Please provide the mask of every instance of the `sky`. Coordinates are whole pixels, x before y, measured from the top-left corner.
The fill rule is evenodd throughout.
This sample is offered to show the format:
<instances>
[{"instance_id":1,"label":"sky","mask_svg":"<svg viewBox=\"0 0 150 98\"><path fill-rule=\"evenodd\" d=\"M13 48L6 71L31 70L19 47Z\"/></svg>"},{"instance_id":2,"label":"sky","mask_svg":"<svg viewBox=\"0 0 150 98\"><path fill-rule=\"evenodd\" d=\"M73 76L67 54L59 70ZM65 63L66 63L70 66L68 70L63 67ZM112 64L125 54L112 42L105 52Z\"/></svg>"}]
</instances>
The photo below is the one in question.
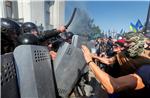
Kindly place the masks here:
<instances>
[{"instance_id":1,"label":"sky","mask_svg":"<svg viewBox=\"0 0 150 98\"><path fill-rule=\"evenodd\" d=\"M94 24L98 25L102 31L106 32L109 30L117 32L120 32L122 28L123 29L126 31L129 31L130 29L129 27L131 22L135 25L138 19L142 22L143 25L145 23L147 15L149 3L148 1L66 1L65 14L65 19L66 23L67 21L71 15L72 12L75 7L80 8L86 11L91 18L94 19Z\"/></svg>"}]
</instances>

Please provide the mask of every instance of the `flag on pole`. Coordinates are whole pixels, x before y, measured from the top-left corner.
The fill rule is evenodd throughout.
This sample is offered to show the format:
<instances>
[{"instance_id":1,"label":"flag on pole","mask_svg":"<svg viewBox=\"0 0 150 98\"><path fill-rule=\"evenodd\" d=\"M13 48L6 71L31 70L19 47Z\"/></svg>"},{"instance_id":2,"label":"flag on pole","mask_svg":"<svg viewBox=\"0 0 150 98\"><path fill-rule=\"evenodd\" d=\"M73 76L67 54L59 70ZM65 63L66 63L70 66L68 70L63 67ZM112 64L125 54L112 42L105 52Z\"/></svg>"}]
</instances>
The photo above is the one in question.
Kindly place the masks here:
<instances>
[{"instance_id":1,"label":"flag on pole","mask_svg":"<svg viewBox=\"0 0 150 98\"><path fill-rule=\"evenodd\" d=\"M130 28L133 32L137 32L138 30L136 27L133 23L130 23Z\"/></svg>"},{"instance_id":2,"label":"flag on pole","mask_svg":"<svg viewBox=\"0 0 150 98\"><path fill-rule=\"evenodd\" d=\"M138 18L138 20L135 26L137 29L138 30L142 30L143 26L140 20Z\"/></svg>"}]
</instances>

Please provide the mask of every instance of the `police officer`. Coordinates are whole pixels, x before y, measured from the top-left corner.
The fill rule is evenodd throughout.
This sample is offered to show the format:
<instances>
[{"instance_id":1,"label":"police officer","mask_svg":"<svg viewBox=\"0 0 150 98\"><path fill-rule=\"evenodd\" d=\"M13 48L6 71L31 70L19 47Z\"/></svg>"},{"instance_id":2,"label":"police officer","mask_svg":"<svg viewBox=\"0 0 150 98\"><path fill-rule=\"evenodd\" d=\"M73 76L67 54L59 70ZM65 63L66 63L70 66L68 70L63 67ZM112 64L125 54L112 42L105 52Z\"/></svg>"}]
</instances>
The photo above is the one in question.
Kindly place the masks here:
<instances>
[{"instance_id":1,"label":"police officer","mask_svg":"<svg viewBox=\"0 0 150 98\"><path fill-rule=\"evenodd\" d=\"M45 31L41 34L39 34L37 27L34 23L30 22L25 22L21 27L22 34L19 38L19 43L22 44L36 44L40 42L41 43L42 43L53 37L57 36L61 33L66 31L66 28L63 26L60 27L56 29L48 30ZM35 36L32 36L33 35ZM32 40L33 39L35 40Z\"/></svg>"},{"instance_id":2,"label":"police officer","mask_svg":"<svg viewBox=\"0 0 150 98\"><path fill-rule=\"evenodd\" d=\"M37 26L33 23L31 22L26 22L22 24L21 29L22 33L30 33L36 36L38 36L39 33L38 30Z\"/></svg>"},{"instance_id":3,"label":"police officer","mask_svg":"<svg viewBox=\"0 0 150 98\"><path fill-rule=\"evenodd\" d=\"M12 52L17 45L18 43L17 42L17 38L20 34L20 27L17 23L12 20L5 18L1 18L1 44L2 42L1 47L2 45L1 50L1 54L8 53L8 52Z\"/></svg>"}]
</instances>

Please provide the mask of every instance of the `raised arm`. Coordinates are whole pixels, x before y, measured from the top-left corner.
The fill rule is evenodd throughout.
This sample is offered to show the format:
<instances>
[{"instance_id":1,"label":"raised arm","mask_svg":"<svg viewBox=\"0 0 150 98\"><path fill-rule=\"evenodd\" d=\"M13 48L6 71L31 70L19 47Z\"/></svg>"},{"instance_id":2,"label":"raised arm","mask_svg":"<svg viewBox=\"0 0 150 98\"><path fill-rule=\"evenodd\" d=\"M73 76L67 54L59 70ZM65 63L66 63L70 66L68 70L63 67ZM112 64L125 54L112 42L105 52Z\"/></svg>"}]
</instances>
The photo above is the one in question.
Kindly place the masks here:
<instances>
[{"instance_id":1,"label":"raised arm","mask_svg":"<svg viewBox=\"0 0 150 98\"><path fill-rule=\"evenodd\" d=\"M86 61L89 65L89 66L99 82L103 85L106 91L111 94L115 92L121 91L127 89L140 89L144 87L144 85L141 78L136 74L131 74L117 78L114 78L112 77L108 74L100 69L92 60L92 58L90 52L87 47L83 46L82 45L82 50Z\"/></svg>"},{"instance_id":2,"label":"raised arm","mask_svg":"<svg viewBox=\"0 0 150 98\"><path fill-rule=\"evenodd\" d=\"M105 64L108 65L114 64L116 61L116 57L110 57L112 58L105 57L101 57L94 55L92 55L92 58L98 59L100 62Z\"/></svg>"}]
</instances>

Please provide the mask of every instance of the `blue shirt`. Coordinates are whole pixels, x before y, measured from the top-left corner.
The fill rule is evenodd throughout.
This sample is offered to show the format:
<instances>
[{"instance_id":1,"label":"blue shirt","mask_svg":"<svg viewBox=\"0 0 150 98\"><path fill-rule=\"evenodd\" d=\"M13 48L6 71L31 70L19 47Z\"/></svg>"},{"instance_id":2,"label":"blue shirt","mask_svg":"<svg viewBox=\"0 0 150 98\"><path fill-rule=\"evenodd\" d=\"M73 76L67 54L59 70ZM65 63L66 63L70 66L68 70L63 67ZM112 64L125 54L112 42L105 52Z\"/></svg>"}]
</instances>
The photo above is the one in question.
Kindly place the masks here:
<instances>
[{"instance_id":1,"label":"blue shirt","mask_svg":"<svg viewBox=\"0 0 150 98\"><path fill-rule=\"evenodd\" d=\"M137 75L139 75L142 79L146 87L150 87L150 65L144 65L137 70Z\"/></svg>"}]
</instances>

